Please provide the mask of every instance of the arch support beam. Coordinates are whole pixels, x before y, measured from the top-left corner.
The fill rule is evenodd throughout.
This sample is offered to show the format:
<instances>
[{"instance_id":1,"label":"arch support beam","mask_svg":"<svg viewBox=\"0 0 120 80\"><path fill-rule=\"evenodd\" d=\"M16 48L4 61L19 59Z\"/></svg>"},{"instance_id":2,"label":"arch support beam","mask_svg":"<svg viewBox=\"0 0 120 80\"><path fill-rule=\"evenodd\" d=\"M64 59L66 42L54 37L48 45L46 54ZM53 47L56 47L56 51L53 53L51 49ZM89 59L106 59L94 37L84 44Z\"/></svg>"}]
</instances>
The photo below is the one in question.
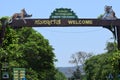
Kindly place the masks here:
<instances>
[{"instance_id":1,"label":"arch support beam","mask_svg":"<svg viewBox=\"0 0 120 80\"><path fill-rule=\"evenodd\" d=\"M76 27L80 26L78 27L83 26L81 27L85 26L89 27L104 26L112 26L110 25L115 26L120 26L120 19L114 20L107 20L93 19L26 19L24 20L28 23L23 23L25 22L21 19L17 20L13 20L11 24L10 25L14 27L19 27L23 26L32 27L67 27L65 26L72 27Z\"/></svg>"}]
</instances>

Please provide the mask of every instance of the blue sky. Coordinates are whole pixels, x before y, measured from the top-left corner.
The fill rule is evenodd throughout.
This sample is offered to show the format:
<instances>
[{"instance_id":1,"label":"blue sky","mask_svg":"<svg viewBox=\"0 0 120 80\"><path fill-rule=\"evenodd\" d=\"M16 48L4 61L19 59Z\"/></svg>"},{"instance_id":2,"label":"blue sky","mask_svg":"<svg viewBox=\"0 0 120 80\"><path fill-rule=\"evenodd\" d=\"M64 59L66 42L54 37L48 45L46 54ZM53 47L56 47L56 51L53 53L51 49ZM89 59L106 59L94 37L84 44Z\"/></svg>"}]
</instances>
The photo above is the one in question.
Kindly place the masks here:
<instances>
[{"instance_id":1,"label":"blue sky","mask_svg":"<svg viewBox=\"0 0 120 80\"><path fill-rule=\"evenodd\" d=\"M42 34L45 38L49 40L50 44L51 45L53 46L56 57L58 60L59 61L55 63L56 67L61 67L74 66L71 64L67 62L69 61L71 55L79 51L91 52L95 54L99 54L105 52L104 47L105 49L106 42L111 41L110 38L112 37L112 33L106 29L105 29L101 27L77 27L55 28L50 27L46 28L40 28L36 27L38 28L33 28ZM10 16L14 13L19 12L23 8L25 8L28 13L33 14L33 17L31 18L49 18L49 17L54 9L55 11L55 8L71 8L76 14L79 18L97 18L99 15L104 13L104 7L105 5L109 5L112 6L114 11L116 12L116 15L119 19L120 15L120 11L119 8L120 0L0 0L0 17L5 16Z\"/></svg>"}]
</instances>

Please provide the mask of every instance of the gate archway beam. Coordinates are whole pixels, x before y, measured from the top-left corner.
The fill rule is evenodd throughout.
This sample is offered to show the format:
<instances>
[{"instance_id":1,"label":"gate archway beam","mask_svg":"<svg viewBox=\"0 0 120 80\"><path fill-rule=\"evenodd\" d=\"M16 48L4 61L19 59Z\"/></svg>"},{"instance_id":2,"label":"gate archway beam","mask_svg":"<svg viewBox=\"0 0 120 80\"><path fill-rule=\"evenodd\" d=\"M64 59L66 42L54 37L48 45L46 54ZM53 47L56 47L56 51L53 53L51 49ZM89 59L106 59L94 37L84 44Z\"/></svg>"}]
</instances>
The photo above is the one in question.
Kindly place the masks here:
<instances>
[{"instance_id":1,"label":"gate archway beam","mask_svg":"<svg viewBox=\"0 0 120 80\"><path fill-rule=\"evenodd\" d=\"M91 27L101 27L106 26L111 27L109 26L114 26L118 29L116 30L115 31L117 39L118 47L119 51L120 49L120 19L114 20L108 20L94 19L89 19L84 18L80 19L25 19L27 23L25 24L23 20L21 19L17 20L13 20L11 24L8 24L15 28L17 28L21 27L19 28L24 27L81 27L79 26L86 27L84 26Z\"/></svg>"},{"instance_id":2,"label":"gate archway beam","mask_svg":"<svg viewBox=\"0 0 120 80\"><path fill-rule=\"evenodd\" d=\"M120 19L114 20L107 20L93 19L25 19L27 23L23 23L25 22L21 19L17 20L13 20L11 24L9 24L13 27L23 27L21 26L28 27L67 27L65 26L74 27L72 26L76 27L85 26L91 27L100 26L120 26Z\"/></svg>"}]
</instances>

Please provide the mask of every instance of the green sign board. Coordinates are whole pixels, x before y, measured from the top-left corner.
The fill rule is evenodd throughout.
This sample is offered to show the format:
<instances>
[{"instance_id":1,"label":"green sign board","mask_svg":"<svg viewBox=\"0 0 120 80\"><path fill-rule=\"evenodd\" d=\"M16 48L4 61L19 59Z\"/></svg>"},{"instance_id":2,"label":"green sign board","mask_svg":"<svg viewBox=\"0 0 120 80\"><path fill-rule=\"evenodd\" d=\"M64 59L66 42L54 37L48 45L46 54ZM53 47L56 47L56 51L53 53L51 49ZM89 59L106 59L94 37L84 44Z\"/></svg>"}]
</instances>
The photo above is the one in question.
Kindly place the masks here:
<instances>
[{"instance_id":1,"label":"green sign board","mask_svg":"<svg viewBox=\"0 0 120 80\"><path fill-rule=\"evenodd\" d=\"M57 18L66 18L64 19L68 18L73 19L77 19L78 18L76 14L70 9L66 8L59 8L55 10L51 13L50 18L54 19Z\"/></svg>"},{"instance_id":2,"label":"green sign board","mask_svg":"<svg viewBox=\"0 0 120 80\"><path fill-rule=\"evenodd\" d=\"M25 68L13 68L13 72L14 74L13 73L14 80L23 80L21 79L25 78Z\"/></svg>"}]
</instances>

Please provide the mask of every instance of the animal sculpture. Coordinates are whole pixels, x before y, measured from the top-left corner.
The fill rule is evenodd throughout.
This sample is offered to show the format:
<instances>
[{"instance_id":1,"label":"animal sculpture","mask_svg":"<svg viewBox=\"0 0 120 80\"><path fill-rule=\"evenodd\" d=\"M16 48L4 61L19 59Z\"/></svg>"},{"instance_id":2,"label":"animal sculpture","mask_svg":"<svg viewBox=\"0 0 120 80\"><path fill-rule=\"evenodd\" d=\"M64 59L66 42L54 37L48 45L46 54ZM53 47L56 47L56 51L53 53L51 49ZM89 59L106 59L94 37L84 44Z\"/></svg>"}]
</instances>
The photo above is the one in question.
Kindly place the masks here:
<instances>
[{"instance_id":1,"label":"animal sculpture","mask_svg":"<svg viewBox=\"0 0 120 80\"><path fill-rule=\"evenodd\" d=\"M32 14L29 15L29 13L28 15L25 9L26 8L23 8L20 13L14 13L13 15L9 21L9 23L12 23L13 20L18 19L22 19L26 25L26 23L27 23L25 19L24 18L28 17L32 17Z\"/></svg>"},{"instance_id":2,"label":"animal sculpture","mask_svg":"<svg viewBox=\"0 0 120 80\"><path fill-rule=\"evenodd\" d=\"M113 12L112 6L107 6L106 4L105 8L105 12L103 16L102 15L102 20L116 20L117 18L114 11ZM102 27L106 28L112 32L114 36L114 37L116 41L117 36L115 35L117 35L116 31L116 27L111 25L110 23L110 26L104 26Z\"/></svg>"},{"instance_id":3,"label":"animal sculpture","mask_svg":"<svg viewBox=\"0 0 120 80\"><path fill-rule=\"evenodd\" d=\"M105 12L103 16L102 17L103 20L116 20L117 18L114 11L113 12L112 6L107 6L106 4L105 8Z\"/></svg>"}]
</instances>

